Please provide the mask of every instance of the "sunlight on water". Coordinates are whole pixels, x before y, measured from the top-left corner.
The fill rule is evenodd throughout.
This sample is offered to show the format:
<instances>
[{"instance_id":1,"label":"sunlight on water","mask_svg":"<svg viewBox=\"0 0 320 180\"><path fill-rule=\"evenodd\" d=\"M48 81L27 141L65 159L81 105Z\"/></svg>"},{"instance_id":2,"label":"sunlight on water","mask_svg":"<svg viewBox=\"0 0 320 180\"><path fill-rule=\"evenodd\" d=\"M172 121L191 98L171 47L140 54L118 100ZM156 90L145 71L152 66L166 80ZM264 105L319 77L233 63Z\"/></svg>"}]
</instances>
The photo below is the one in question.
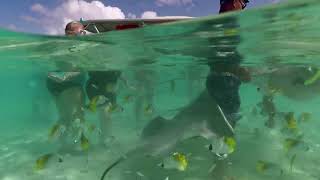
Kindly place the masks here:
<instances>
[{"instance_id":1,"label":"sunlight on water","mask_svg":"<svg viewBox=\"0 0 320 180\"><path fill-rule=\"evenodd\" d=\"M146 27L142 29L105 33L75 38L56 36L33 35L0 30L1 89L0 164L0 179L6 180L27 179L37 180L47 179L51 180L100 179L103 173L111 164L120 160L106 175L104 179L125 180L129 179L154 180L259 180L267 179L320 180L320 146L318 129L320 80L319 55L320 3L315 0L296 1L238 13L227 14ZM116 94L116 105L96 106L90 98L89 88L83 83L85 94L85 104L80 110L71 105L78 97L77 91L63 92L69 99L65 100L59 96L52 96L47 87L47 75L49 71L64 70L71 65L82 72L116 70L121 71L121 77L116 84L108 84L104 87L109 94ZM216 107L222 95L213 100L206 90L206 82L210 69L208 65L223 63L234 64L241 59L241 65L248 68L252 75L250 83L242 83L240 90L241 107L238 113L221 115ZM221 119L233 119L233 115L242 116L234 128L235 138L225 134L228 128L227 124L221 125ZM111 129L112 136L103 139L105 129ZM112 123L106 120L100 124L99 117L112 118ZM60 120L59 112L73 120ZM98 98L95 103L102 101L112 101L108 95L107 100ZM55 101L63 104L63 108L56 107ZM101 79L97 83L112 78L108 76ZM87 73L83 80L90 84ZM80 113L85 113L83 119L77 118ZM239 71L234 73L240 76L245 72ZM214 135L226 136L221 140ZM217 83L222 79L215 79Z\"/></svg>"}]
</instances>

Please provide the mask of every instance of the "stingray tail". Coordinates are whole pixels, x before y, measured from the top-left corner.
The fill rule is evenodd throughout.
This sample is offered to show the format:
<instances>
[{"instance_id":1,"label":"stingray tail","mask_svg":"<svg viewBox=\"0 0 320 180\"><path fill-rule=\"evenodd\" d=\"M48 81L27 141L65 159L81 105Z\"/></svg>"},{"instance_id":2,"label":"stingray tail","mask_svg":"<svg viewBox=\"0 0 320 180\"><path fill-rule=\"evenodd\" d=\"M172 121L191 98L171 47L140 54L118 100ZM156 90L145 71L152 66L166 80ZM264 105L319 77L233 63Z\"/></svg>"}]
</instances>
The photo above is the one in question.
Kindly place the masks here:
<instances>
[{"instance_id":1,"label":"stingray tail","mask_svg":"<svg viewBox=\"0 0 320 180\"><path fill-rule=\"evenodd\" d=\"M104 171L100 179L101 180L105 180L105 176L109 173L110 173L110 171L121 163L128 159L130 157L135 156L133 155L137 153L144 152L147 148L148 150L148 147L143 145L141 146L139 146L132 150L127 151L126 153L121 155L121 157L120 157L114 162L107 167Z\"/></svg>"},{"instance_id":2,"label":"stingray tail","mask_svg":"<svg viewBox=\"0 0 320 180\"><path fill-rule=\"evenodd\" d=\"M227 129L229 130L229 134L233 134L232 135L234 134L234 130L231 124L227 118L226 117L224 113L219 105L217 105L217 107L219 111L220 112L223 119L225 123L228 128Z\"/></svg>"},{"instance_id":3,"label":"stingray tail","mask_svg":"<svg viewBox=\"0 0 320 180\"><path fill-rule=\"evenodd\" d=\"M126 158L122 156L123 157L118 158L115 162L108 166L104 171L100 179L100 180L104 180L106 175L115 167L120 163L124 161Z\"/></svg>"}]
</instances>

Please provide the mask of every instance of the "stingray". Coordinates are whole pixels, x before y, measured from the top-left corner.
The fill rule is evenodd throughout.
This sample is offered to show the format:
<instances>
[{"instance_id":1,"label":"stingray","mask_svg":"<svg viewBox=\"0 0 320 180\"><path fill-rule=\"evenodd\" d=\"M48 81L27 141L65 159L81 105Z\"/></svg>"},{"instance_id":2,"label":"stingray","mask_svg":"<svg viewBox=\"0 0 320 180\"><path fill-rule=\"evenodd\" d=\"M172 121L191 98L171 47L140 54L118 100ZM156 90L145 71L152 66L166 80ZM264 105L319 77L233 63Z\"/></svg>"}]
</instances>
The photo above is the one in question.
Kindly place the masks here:
<instances>
[{"instance_id":1,"label":"stingray","mask_svg":"<svg viewBox=\"0 0 320 180\"><path fill-rule=\"evenodd\" d=\"M188 139L198 137L203 137L212 142L216 141L218 137L229 136L233 136L234 132L233 128L227 119L220 107L205 89L194 102L184 108L173 118L169 120L159 116L150 121L144 128L141 135L141 143L135 149L130 151L106 168L100 180L104 180L104 178L110 170L123 161L136 153L145 153L145 155L158 156L162 156L166 154L175 147L177 143L181 142Z\"/></svg>"}]
</instances>

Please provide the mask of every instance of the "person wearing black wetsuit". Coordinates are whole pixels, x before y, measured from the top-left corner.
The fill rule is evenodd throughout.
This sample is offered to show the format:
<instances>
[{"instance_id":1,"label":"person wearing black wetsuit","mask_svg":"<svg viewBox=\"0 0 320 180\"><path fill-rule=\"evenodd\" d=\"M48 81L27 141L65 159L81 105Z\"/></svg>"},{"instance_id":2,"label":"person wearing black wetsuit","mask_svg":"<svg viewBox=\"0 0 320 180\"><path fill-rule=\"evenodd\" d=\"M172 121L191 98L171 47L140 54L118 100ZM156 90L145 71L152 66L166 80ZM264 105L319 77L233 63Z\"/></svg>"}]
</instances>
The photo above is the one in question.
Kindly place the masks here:
<instances>
[{"instance_id":1,"label":"person wearing black wetsuit","mask_svg":"<svg viewBox=\"0 0 320 180\"><path fill-rule=\"evenodd\" d=\"M237 35L233 36L226 36L214 38L209 39L210 43L217 45L215 51L220 53L224 53L225 55L219 59L214 59L214 61L208 63L210 68L210 72L207 78L206 82L206 86L209 93L217 102L228 119L233 127L240 118L238 113L240 106L240 100L239 89L242 82L246 82L250 81L250 75L247 69L240 66L241 61L242 57L237 50L237 46L240 42L240 37ZM241 10L245 8L248 1L244 0L220 0L220 9L219 13L225 13L225 12ZM224 23L224 26L221 27L223 32L224 28L225 29L237 28L237 23L236 18L232 17L227 19L228 23ZM225 46L225 42L228 42L227 46Z\"/></svg>"},{"instance_id":2,"label":"person wearing black wetsuit","mask_svg":"<svg viewBox=\"0 0 320 180\"><path fill-rule=\"evenodd\" d=\"M215 100L220 107L233 128L240 119L241 117L238 112L239 112L241 102L240 101L240 95L239 91L241 83L250 81L251 77L248 70L240 65L242 57L236 48L240 41L239 35L232 36L226 36L215 38L209 39L210 43L217 45L216 47L218 47L215 51L220 53L224 53L224 56L219 59L214 59L214 61L208 63L210 68L210 72L207 78L206 82L206 86L209 93ZM223 13L231 11L243 10L246 6L247 0L220 0L220 8L219 13ZM212 173L213 177L221 178L223 177L228 166L226 159L218 163L215 169ZM228 22L221 27L223 32L226 29L236 29L238 25L237 24L237 20L235 17L231 17L226 20ZM221 125L217 124L218 127L222 127ZM227 41L227 46L224 45Z\"/></svg>"}]
</instances>

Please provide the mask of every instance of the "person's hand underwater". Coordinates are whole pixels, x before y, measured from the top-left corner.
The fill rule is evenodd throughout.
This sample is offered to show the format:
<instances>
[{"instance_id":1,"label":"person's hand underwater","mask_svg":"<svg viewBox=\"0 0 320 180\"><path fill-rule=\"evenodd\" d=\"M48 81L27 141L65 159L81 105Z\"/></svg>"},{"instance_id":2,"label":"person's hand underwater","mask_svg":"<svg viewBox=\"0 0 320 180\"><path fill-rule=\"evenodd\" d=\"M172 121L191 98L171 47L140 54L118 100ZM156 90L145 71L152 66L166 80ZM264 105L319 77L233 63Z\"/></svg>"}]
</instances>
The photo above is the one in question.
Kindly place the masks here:
<instances>
[{"instance_id":1,"label":"person's hand underwater","mask_svg":"<svg viewBox=\"0 0 320 180\"><path fill-rule=\"evenodd\" d=\"M236 70L235 75L237 75L239 77L242 82L247 83L251 81L251 74L249 70L247 69L249 68L244 67L240 67Z\"/></svg>"}]
</instances>

